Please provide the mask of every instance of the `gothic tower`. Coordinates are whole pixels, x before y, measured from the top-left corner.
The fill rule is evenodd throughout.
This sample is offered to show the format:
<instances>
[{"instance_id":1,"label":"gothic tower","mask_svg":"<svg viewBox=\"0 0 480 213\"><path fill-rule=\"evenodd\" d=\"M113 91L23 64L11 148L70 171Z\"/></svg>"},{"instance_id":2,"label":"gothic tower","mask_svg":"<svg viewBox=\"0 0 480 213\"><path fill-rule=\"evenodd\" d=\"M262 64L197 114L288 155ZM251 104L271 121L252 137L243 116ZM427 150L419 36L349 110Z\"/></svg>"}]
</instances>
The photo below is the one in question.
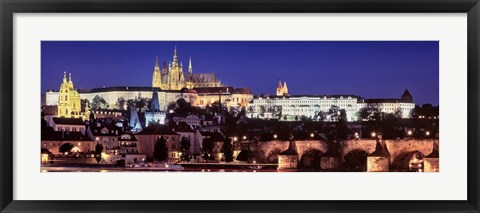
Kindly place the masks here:
<instances>
[{"instance_id":1,"label":"gothic tower","mask_svg":"<svg viewBox=\"0 0 480 213\"><path fill-rule=\"evenodd\" d=\"M276 95L279 96L283 95L282 90L282 84L280 80L279 80L276 90Z\"/></svg>"},{"instance_id":2,"label":"gothic tower","mask_svg":"<svg viewBox=\"0 0 480 213\"><path fill-rule=\"evenodd\" d=\"M283 91L283 95L288 95L289 93L288 94L288 89L286 81L284 81Z\"/></svg>"},{"instance_id":3,"label":"gothic tower","mask_svg":"<svg viewBox=\"0 0 480 213\"><path fill-rule=\"evenodd\" d=\"M153 75L152 80L152 87L156 88L160 88L162 83L161 80L161 74L160 67L158 61L158 55L156 58L156 63L154 67Z\"/></svg>"},{"instance_id":4,"label":"gothic tower","mask_svg":"<svg viewBox=\"0 0 480 213\"><path fill-rule=\"evenodd\" d=\"M276 89L276 94L277 96L281 96L288 95L288 88L285 80L283 86L282 85L281 80L280 82L279 80L278 85Z\"/></svg>"},{"instance_id":5,"label":"gothic tower","mask_svg":"<svg viewBox=\"0 0 480 213\"><path fill-rule=\"evenodd\" d=\"M192 75L193 77L192 61L190 57L189 61L188 74L188 79L185 83L185 87L189 89L192 89L193 87L193 81L192 83L193 78Z\"/></svg>"},{"instance_id":6,"label":"gothic tower","mask_svg":"<svg viewBox=\"0 0 480 213\"><path fill-rule=\"evenodd\" d=\"M185 85L185 80L184 80L182 64L180 63L178 59L176 45L175 47L173 60L170 67L169 66L168 81L168 89L173 90L178 90L182 89Z\"/></svg>"}]
</instances>

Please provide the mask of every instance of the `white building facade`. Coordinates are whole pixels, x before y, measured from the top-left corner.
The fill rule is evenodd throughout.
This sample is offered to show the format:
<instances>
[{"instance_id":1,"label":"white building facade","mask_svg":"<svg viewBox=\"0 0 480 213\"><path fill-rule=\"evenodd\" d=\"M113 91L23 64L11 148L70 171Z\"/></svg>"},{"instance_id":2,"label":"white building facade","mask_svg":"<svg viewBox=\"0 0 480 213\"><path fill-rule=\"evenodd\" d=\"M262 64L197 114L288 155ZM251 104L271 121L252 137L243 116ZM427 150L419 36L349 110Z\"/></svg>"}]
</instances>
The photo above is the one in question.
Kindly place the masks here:
<instances>
[{"instance_id":1,"label":"white building facade","mask_svg":"<svg viewBox=\"0 0 480 213\"><path fill-rule=\"evenodd\" d=\"M116 104L119 98L123 98L125 100L143 98L151 98L155 89L151 87L107 87L105 88L100 88L92 89L88 91L79 91L80 97L82 99L87 99L91 103L96 96L102 97L107 103L110 109L116 108ZM157 92L160 106L160 110L165 111L169 103L174 102L179 99L183 98L189 103L195 104L196 102L197 94L195 90L182 89L173 91L171 90L160 90ZM55 91L47 91L45 100L46 100L45 104L48 106L58 105L59 92Z\"/></svg>"},{"instance_id":2,"label":"white building facade","mask_svg":"<svg viewBox=\"0 0 480 213\"><path fill-rule=\"evenodd\" d=\"M341 95L337 96L263 96L265 97L260 96L253 99L253 102L249 113L247 110L247 115L252 118L256 118L269 119L276 118L280 120L288 120L286 121L300 120L302 116L312 119L321 111L326 112L333 106L337 106L341 109L345 110L348 121L353 121L357 120L356 113L358 110L358 97L351 95Z\"/></svg>"},{"instance_id":3,"label":"white building facade","mask_svg":"<svg viewBox=\"0 0 480 213\"><path fill-rule=\"evenodd\" d=\"M412 115L412 111L415 107L414 100L407 89L399 99L364 99L354 95L290 95L286 94L282 96L259 96L254 98L247 112L247 116L251 118L270 119L276 119L288 121L300 120L304 117L311 119L317 118L319 112L328 112L333 106L337 106L339 110L345 110L348 121L357 121L360 119L358 113L362 108L369 107L377 109L380 112L394 114L400 112L401 118L410 118ZM331 121L331 119L327 116L324 121Z\"/></svg>"}]
</instances>

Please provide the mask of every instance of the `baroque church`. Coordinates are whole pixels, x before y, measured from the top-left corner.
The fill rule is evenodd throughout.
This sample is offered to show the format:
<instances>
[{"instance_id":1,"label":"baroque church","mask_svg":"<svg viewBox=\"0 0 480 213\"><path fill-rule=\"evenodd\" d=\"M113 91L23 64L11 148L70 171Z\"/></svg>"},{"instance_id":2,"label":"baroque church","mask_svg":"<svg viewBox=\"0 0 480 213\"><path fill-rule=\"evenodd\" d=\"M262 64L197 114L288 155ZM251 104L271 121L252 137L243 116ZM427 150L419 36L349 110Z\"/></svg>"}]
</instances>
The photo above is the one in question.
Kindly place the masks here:
<instances>
[{"instance_id":1,"label":"baroque church","mask_svg":"<svg viewBox=\"0 0 480 213\"><path fill-rule=\"evenodd\" d=\"M88 103L86 106L85 112L82 112L81 107L81 101L80 94L74 88L73 82L71 77L71 73L69 74L69 78L67 82L66 72L64 72L63 80L59 91L57 113L57 117L74 118L80 118L84 119L84 118L88 117L89 110L88 107Z\"/></svg>"},{"instance_id":2,"label":"baroque church","mask_svg":"<svg viewBox=\"0 0 480 213\"><path fill-rule=\"evenodd\" d=\"M173 61L169 63L167 67L165 58L161 69L158 60L158 56L156 59L156 63L154 67L152 82L152 88L159 88L163 90L179 90L183 88L194 89L192 88L207 87L220 87L222 86L221 82L217 78L215 73L193 73L191 57L189 61L188 72L184 74L183 68L183 64L179 60L177 54L177 50L175 46L174 52Z\"/></svg>"}]
</instances>

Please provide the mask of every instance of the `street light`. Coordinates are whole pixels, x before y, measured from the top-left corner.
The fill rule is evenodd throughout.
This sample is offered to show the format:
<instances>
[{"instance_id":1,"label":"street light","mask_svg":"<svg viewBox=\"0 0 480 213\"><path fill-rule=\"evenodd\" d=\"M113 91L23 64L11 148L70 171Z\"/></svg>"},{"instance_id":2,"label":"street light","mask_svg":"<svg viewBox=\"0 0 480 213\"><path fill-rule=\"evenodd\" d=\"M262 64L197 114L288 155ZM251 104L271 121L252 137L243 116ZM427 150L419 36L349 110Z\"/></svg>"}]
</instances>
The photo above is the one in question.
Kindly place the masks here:
<instances>
[{"instance_id":1,"label":"street light","mask_svg":"<svg viewBox=\"0 0 480 213\"><path fill-rule=\"evenodd\" d=\"M413 134L411 130L408 130L407 132L408 136L411 136Z\"/></svg>"},{"instance_id":2,"label":"street light","mask_svg":"<svg viewBox=\"0 0 480 213\"><path fill-rule=\"evenodd\" d=\"M372 132L371 135L372 138L376 137L376 133L374 132Z\"/></svg>"},{"instance_id":3,"label":"street light","mask_svg":"<svg viewBox=\"0 0 480 213\"><path fill-rule=\"evenodd\" d=\"M427 130L425 134L427 135L425 136L427 136L431 135L430 134L429 130L428 132Z\"/></svg>"},{"instance_id":4,"label":"street light","mask_svg":"<svg viewBox=\"0 0 480 213\"><path fill-rule=\"evenodd\" d=\"M274 139L277 139L277 135L275 134L273 135Z\"/></svg>"},{"instance_id":5,"label":"street light","mask_svg":"<svg viewBox=\"0 0 480 213\"><path fill-rule=\"evenodd\" d=\"M311 133L310 136L312 139L314 137L314 133Z\"/></svg>"},{"instance_id":6,"label":"street light","mask_svg":"<svg viewBox=\"0 0 480 213\"><path fill-rule=\"evenodd\" d=\"M243 140L246 140L248 138L245 136L243 136Z\"/></svg>"},{"instance_id":7,"label":"street light","mask_svg":"<svg viewBox=\"0 0 480 213\"><path fill-rule=\"evenodd\" d=\"M236 137L234 137L233 140L236 141L239 139Z\"/></svg>"},{"instance_id":8,"label":"street light","mask_svg":"<svg viewBox=\"0 0 480 213\"><path fill-rule=\"evenodd\" d=\"M359 137L359 136L358 132L355 132L354 136L357 140Z\"/></svg>"}]
</instances>

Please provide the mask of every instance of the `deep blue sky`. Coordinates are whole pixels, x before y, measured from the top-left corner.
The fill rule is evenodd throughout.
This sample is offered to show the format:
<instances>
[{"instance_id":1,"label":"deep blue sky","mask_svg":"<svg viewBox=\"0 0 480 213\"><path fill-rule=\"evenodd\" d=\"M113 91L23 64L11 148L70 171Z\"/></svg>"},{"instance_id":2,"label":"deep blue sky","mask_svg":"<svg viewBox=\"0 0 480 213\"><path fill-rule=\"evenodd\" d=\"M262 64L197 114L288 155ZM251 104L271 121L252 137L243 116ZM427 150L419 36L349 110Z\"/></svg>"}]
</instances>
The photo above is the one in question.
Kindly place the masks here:
<instances>
[{"instance_id":1,"label":"deep blue sky","mask_svg":"<svg viewBox=\"0 0 480 213\"><path fill-rule=\"evenodd\" d=\"M278 80L287 80L290 94L352 94L370 98L398 98L407 87L417 104L431 103L437 106L439 98L439 45L437 41L381 41L242 41L176 41L172 42L150 41L43 41L41 51L42 92L51 89L58 90L62 79L64 70L71 73L76 88L92 88L106 86L151 86L151 79L156 55L162 62L164 58L172 60L174 47L176 44L179 58L183 63L185 73L188 66L188 59L192 56L193 73L214 72L223 83L230 86L251 88L255 94L274 94Z\"/></svg>"}]
</instances>

